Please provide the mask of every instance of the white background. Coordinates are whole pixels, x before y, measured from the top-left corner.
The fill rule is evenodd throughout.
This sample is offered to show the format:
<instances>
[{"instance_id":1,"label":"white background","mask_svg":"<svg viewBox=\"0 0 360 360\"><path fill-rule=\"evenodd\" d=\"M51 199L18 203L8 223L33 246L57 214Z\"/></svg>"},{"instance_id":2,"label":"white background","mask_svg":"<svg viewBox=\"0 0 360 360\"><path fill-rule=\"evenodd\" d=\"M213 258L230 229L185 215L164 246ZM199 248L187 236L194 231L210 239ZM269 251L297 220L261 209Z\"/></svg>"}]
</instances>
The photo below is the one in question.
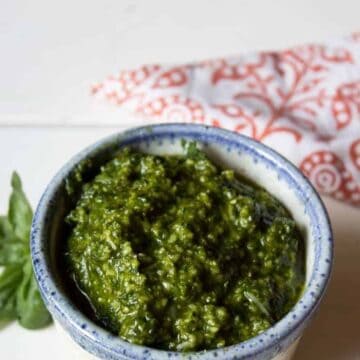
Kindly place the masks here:
<instances>
[{"instance_id":1,"label":"white background","mask_svg":"<svg viewBox=\"0 0 360 360\"><path fill-rule=\"evenodd\" d=\"M78 150L101 137L139 121L106 104L96 103L89 95L89 85L118 70L149 62L181 62L234 54L255 49L275 49L311 41L318 41L360 30L360 1L356 0L273 0L233 0L131 1L127 0L107 1L78 0L46 1L0 0L0 212L6 211L11 170L17 169L22 176L27 193L34 207L44 188L56 170ZM317 317L304 336L296 356L296 360L313 359L339 360L360 358L360 211L329 199L325 199L334 227L336 242L336 259L332 282ZM0 359L74 359L72 353L61 341L54 326L39 332L26 331L13 324L0 329Z\"/></svg>"},{"instance_id":2,"label":"white background","mask_svg":"<svg viewBox=\"0 0 360 360\"><path fill-rule=\"evenodd\" d=\"M46 124L76 121L88 122L97 120L96 116L107 122L102 115L103 108L92 104L88 94L90 84L122 68L132 67L146 62L183 62L234 54L255 49L275 49L311 41L318 41L347 34L356 30L360 31L360 0L178 0L141 0L137 1L121 0L75 0L50 1L46 0L0 0L0 17L0 122L4 123L41 121Z\"/></svg>"}]
</instances>

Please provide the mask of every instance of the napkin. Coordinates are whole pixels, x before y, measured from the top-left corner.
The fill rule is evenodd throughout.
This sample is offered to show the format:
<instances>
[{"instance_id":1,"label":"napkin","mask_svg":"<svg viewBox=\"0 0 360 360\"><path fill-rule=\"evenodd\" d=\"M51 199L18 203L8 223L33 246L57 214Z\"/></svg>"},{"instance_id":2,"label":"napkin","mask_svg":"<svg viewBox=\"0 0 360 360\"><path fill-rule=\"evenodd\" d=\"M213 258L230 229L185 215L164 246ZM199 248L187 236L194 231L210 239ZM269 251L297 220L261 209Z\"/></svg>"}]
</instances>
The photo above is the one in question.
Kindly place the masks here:
<instances>
[{"instance_id":1,"label":"napkin","mask_svg":"<svg viewBox=\"0 0 360 360\"><path fill-rule=\"evenodd\" d=\"M105 99L152 122L184 122L204 124L221 127L249 136L268 145L282 154L299 167L321 193L356 206L360 206L360 32L344 38L335 39L319 44L309 44L278 51L263 51L187 64L171 65L145 65L135 69L123 70L92 86L92 93L98 98Z\"/></svg>"}]
</instances>

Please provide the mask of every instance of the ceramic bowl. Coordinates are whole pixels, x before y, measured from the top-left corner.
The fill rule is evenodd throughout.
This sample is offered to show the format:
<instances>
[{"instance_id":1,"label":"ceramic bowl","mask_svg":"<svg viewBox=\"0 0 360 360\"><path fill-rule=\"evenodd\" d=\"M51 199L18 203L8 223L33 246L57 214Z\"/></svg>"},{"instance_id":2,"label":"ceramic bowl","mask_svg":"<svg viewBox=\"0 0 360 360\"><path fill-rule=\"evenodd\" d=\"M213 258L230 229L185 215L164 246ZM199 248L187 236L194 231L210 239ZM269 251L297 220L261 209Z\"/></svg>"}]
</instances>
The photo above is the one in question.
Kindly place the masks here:
<instances>
[{"instance_id":1,"label":"ceramic bowl","mask_svg":"<svg viewBox=\"0 0 360 360\"><path fill-rule=\"evenodd\" d=\"M333 241L330 223L324 206L317 193L305 177L288 161L274 151L260 143L238 134L217 128L200 125L178 124L163 124L135 128L106 138L90 146L71 159L56 175L46 189L39 203L33 221L31 235L31 250L34 269L41 293L47 307L55 319L70 336L87 351L98 357L105 359L166 359L170 358L193 359L287 359L293 351L296 343L311 319L319 304L329 279L333 256ZM65 189L65 180L72 176L75 167L82 163L85 178L113 156L121 147L130 145L145 152L160 154L182 153L181 143L183 139L196 141L213 160L225 167L232 168L266 189L286 205L297 223L306 241L306 286L302 297L287 315L273 326L259 335L236 345L209 351L189 353L171 352L130 344L100 327L87 318L67 294L61 274L61 267L57 249L65 239L63 222L64 216L69 210L71 201ZM91 167L84 166L84 159L91 159Z\"/></svg>"}]
</instances>

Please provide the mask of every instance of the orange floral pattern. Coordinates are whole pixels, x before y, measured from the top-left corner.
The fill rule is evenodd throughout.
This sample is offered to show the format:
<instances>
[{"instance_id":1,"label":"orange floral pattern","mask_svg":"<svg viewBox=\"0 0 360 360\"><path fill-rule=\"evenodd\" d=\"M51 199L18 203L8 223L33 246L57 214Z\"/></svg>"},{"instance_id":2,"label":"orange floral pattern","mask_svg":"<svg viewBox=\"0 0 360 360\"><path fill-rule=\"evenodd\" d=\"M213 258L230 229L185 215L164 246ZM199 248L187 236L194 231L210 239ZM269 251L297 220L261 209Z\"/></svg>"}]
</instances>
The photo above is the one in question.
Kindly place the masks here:
<instances>
[{"instance_id":1,"label":"orange floral pattern","mask_svg":"<svg viewBox=\"0 0 360 360\"><path fill-rule=\"evenodd\" d=\"M150 65L127 71L123 71L93 86L92 91L95 96L108 100L156 122L194 122L223 127L249 136L274 148L294 162L313 183L319 191L354 205L360 205L360 34L356 33L347 38L320 45L312 44L275 52L261 52L234 57L217 59L179 66Z\"/></svg>"}]
</instances>

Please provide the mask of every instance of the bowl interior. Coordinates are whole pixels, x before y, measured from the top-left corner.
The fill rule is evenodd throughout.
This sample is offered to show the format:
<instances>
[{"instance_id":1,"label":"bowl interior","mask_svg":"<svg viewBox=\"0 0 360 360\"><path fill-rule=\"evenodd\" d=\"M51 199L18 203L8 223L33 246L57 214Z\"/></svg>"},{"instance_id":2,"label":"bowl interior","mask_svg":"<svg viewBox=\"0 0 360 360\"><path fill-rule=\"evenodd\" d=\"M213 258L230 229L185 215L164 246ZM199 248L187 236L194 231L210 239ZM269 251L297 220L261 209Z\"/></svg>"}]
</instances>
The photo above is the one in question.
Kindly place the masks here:
<instances>
[{"instance_id":1,"label":"bowl interior","mask_svg":"<svg viewBox=\"0 0 360 360\"><path fill-rule=\"evenodd\" d=\"M74 205L74 201L81 185L74 175L74 169L80 169L84 180L89 180L98 173L99 167L111 158L117 150L125 146L131 146L145 152L157 154L176 154L183 153L182 140L196 141L212 160L222 167L231 168L267 190L282 202L288 209L294 218L305 240L306 258L306 289L303 297L293 310L298 312L297 316L274 326L278 339L286 333L293 332L291 341L298 336L299 322L308 316L318 302L325 287L330 270L330 263L332 251L331 234L328 221L321 202L311 186L297 170L283 158L267 148L244 137L214 129L204 131L205 127L164 127L146 128L112 136L86 149L70 161L56 176L47 189L37 209L33 226L32 252L35 269L43 296L50 309L56 306L63 307L62 313L78 322L77 316L79 305L83 308L86 304L80 305L78 300L68 295L72 292L63 275L64 265L59 254L67 236L67 228L64 224L64 217ZM270 330L264 333L265 341L259 341L257 347L271 344ZM66 184L69 179L74 191L70 197L67 191ZM234 350L244 353L254 351L254 346ZM121 340L113 339L115 345L125 346ZM133 350L135 354L138 348L144 348L135 346ZM69 322L65 322L64 326L70 328ZM46 279L41 278L46 273ZM250 345L252 340L246 342Z\"/></svg>"}]
</instances>

